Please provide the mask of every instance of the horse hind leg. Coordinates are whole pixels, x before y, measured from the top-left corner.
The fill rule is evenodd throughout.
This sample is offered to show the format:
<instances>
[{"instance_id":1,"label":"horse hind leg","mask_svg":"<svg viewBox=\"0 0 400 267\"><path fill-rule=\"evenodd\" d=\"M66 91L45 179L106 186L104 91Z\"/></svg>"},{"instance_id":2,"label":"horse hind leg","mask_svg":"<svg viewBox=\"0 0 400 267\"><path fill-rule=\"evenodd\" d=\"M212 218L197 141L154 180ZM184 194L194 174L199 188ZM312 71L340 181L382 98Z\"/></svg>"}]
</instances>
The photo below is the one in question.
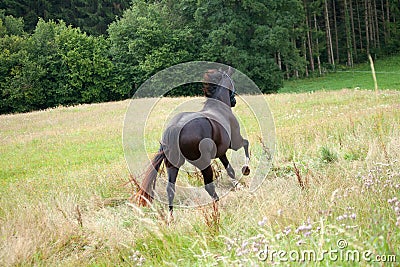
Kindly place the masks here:
<instances>
[{"instance_id":1,"label":"horse hind leg","mask_svg":"<svg viewBox=\"0 0 400 267\"><path fill-rule=\"evenodd\" d=\"M203 138L199 143L198 148L200 153L200 157L198 159L189 161L192 164L201 170L206 169L210 164L212 158L215 158L217 150L217 148L215 143L212 139L208 138Z\"/></svg>"},{"instance_id":2,"label":"horse hind leg","mask_svg":"<svg viewBox=\"0 0 400 267\"><path fill-rule=\"evenodd\" d=\"M219 198L215 190L215 185L213 182L213 171L211 165L210 165L201 171L203 176L205 187L205 189L215 202L219 200Z\"/></svg>"},{"instance_id":3,"label":"horse hind leg","mask_svg":"<svg viewBox=\"0 0 400 267\"><path fill-rule=\"evenodd\" d=\"M228 175L229 176L234 187L236 187L239 183L237 179L236 180L235 172L228 159L225 153L223 156L219 157L219 158L226 170Z\"/></svg>"},{"instance_id":4,"label":"horse hind leg","mask_svg":"<svg viewBox=\"0 0 400 267\"><path fill-rule=\"evenodd\" d=\"M166 189L168 198L169 208L170 213L172 216L173 210L173 202L175 194L175 185L177 177L179 170L179 168L169 164L167 164L168 183Z\"/></svg>"}]
</instances>

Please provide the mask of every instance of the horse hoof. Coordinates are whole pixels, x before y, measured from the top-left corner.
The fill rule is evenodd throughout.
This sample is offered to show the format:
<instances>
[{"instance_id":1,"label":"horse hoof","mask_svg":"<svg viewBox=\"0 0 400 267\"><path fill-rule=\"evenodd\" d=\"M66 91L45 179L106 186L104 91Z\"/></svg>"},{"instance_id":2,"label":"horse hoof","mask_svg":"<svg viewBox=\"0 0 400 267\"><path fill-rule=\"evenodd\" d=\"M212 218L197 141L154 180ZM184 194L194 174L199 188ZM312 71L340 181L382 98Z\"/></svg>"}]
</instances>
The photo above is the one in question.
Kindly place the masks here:
<instances>
[{"instance_id":1,"label":"horse hoof","mask_svg":"<svg viewBox=\"0 0 400 267\"><path fill-rule=\"evenodd\" d=\"M170 211L167 219L167 224L169 225L175 221L173 214L173 211Z\"/></svg>"},{"instance_id":2,"label":"horse hoof","mask_svg":"<svg viewBox=\"0 0 400 267\"><path fill-rule=\"evenodd\" d=\"M250 174L250 170L249 166L246 165L242 167L242 174L246 176Z\"/></svg>"}]
</instances>

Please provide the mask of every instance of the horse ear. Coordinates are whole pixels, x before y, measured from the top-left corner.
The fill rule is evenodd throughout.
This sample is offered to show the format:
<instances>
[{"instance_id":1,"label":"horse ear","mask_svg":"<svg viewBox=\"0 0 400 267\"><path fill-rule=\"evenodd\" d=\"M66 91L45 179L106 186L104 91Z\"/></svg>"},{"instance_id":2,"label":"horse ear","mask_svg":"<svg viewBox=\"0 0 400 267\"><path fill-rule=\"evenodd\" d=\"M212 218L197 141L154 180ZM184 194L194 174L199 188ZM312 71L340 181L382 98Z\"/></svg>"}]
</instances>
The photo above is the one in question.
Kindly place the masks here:
<instances>
[{"instance_id":1,"label":"horse ear","mask_svg":"<svg viewBox=\"0 0 400 267\"><path fill-rule=\"evenodd\" d=\"M230 65L226 73L230 76L233 74L235 70L234 71L234 67L233 69Z\"/></svg>"}]
</instances>

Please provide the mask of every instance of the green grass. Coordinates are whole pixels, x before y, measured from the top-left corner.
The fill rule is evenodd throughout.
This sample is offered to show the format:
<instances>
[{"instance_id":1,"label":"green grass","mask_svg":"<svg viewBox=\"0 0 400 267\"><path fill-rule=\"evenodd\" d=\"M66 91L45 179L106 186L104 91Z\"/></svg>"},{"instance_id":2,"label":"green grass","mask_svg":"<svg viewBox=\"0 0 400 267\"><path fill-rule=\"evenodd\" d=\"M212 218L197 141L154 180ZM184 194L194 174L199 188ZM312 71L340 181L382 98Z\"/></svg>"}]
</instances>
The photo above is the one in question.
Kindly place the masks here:
<instances>
[{"instance_id":1,"label":"green grass","mask_svg":"<svg viewBox=\"0 0 400 267\"><path fill-rule=\"evenodd\" d=\"M298 80L295 79L284 82L284 87L278 91L280 93L303 92L308 92L322 90L338 90L347 88L348 89L363 89L374 90L374 85L371 70L369 63L366 63L358 65L353 68L346 68L338 70L335 72L327 73L321 77L314 77ZM381 59L378 58L375 62L375 68L377 79L379 89L398 90L400 89L400 79L398 78L400 75L400 56L394 56L389 58Z\"/></svg>"},{"instance_id":2,"label":"green grass","mask_svg":"<svg viewBox=\"0 0 400 267\"><path fill-rule=\"evenodd\" d=\"M399 199L400 172L400 111L399 107L400 91L384 91L377 95L371 90L339 90L327 92L270 95L265 97L274 115L277 138L277 149L272 170L260 189L254 195L244 190L233 192L221 199L217 211L210 206L193 209L176 209L174 222L168 224L167 207L157 203L151 208L138 208L120 201L131 196L134 188L126 183L129 177L122 149L121 137L124 115L128 101L54 109L32 113L0 116L0 170L0 265L79 266L162 266L261 265L265 263L257 257L264 249L297 253L312 250L320 254L323 250L337 249L337 240L344 239L348 244L344 252L356 250L360 252L371 251L372 255L396 255L398 265L400 249L399 213L395 212L396 201L392 201L395 196ZM246 107L240 100L235 110L248 133L251 144L253 170L263 151L257 137L255 120L246 120ZM155 112L149 124L147 139L160 136L157 118L162 122L166 112L173 111L176 105L191 98L166 99L160 107L164 112ZM332 260L327 256L323 262L307 261L293 264L332 266L375 265L377 262ZM141 173L146 163L146 157L136 157L138 167L134 173ZM278 262L286 257L270 253L266 263ZM137 142L144 142L134 126L132 134L137 135ZM146 105L150 100L142 100L141 105ZM235 168L239 174L240 163Z\"/></svg>"}]
</instances>

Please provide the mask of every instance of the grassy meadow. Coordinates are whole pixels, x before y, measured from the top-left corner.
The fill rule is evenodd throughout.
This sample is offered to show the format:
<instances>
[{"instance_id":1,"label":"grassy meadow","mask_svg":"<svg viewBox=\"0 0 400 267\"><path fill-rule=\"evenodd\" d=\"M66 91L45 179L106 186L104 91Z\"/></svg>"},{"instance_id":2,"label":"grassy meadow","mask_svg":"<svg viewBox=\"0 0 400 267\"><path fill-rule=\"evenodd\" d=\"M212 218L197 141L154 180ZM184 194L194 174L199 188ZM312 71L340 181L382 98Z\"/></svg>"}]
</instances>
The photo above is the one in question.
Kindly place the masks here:
<instances>
[{"instance_id":1,"label":"grassy meadow","mask_svg":"<svg viewBox=\"0 0 400 267\"><path fill-rule=\"evenodd\" d=\"M282 93L305 92L324 90L340 90L344 88L353 89L363 89L374 90L374 84L371 72L370 63L364 63L355 66L354 68L339 68L334 72L329 73L321 77L312 77L305 79L295 79L285 82L283 88L279 91ZM400 79L397 78L400 76L400 56L393 56L382 59L378 58L374 63L374 66L378 83L380 89L400 89Z\"/></svg>"},{"instance_id":2,"label":"grassy meadow","mask_svg":"<svg viewBox=\"0 0 400 267\"><path fill-rule=\"evenodd\" d=\"M151 208L138 208L127 200L136 188L130 183L122 146L122 132L124 117L129 101L58 108L31 113L0 116L0 266L7 266L229 266L260 266L274 263L286 265L397 266L400 258L400 91L390 90L376 92L367 90L343 89L332 91L319 91L311 93L264 95L273 114L276 128L276 150L272 169L259 190L254 193L243 190L232 192L221 200L216 208L211 205L193 209L176 209L174 222L169 223L166 215L167 207L156 202ZM253 158L262 153L253 121L240 116L241 123L248 131ZM188 98L164 99L162 109L172 110L175 104ZM239 117L244 106L240 100L236 109ZM312 256L311 251L315 253L315 259L302 258L302 252ZM142 142L141 132L137 132L138 142ZM151 100L142 99L143 106ZM159 133L148 133L156 138Z\"/></svg>"}]
</instances>

